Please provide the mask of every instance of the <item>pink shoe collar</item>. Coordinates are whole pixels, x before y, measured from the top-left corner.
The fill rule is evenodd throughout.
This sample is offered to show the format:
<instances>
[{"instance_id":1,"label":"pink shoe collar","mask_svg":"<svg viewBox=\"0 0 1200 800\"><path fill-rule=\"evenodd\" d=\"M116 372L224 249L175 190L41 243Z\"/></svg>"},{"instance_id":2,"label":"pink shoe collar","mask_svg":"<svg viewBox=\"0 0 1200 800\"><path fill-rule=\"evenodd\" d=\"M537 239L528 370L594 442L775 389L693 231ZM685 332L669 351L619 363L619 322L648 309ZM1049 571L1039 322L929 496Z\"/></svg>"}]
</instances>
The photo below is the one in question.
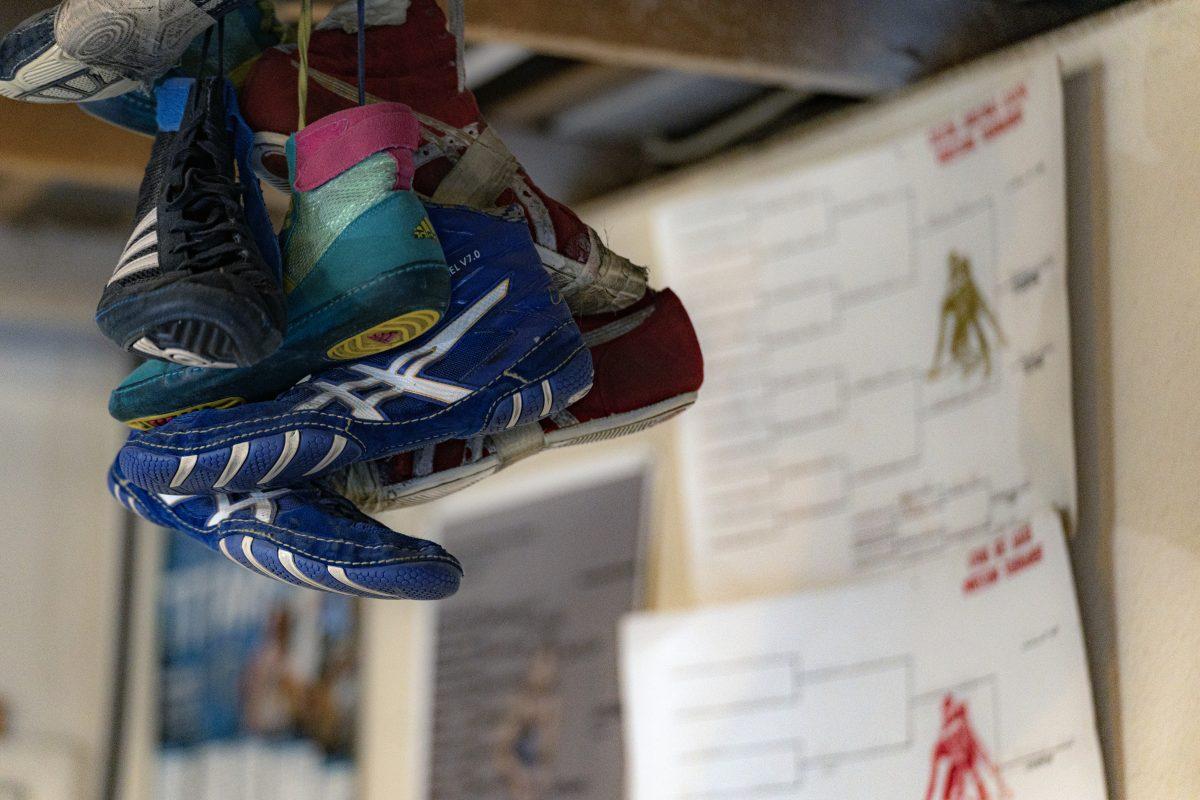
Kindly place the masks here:
<instances>
[{"instance_id":1,"label":"pink shoe collar","mask_svg":"<svg viewBox=\"0 0 1200 800\"><path fill-rule=\"evenodd\" d=\"M379 103L340 111L316 121L295 135L296 158L294 188L298 191L308 191L321 186L372 155L387 151L398 161L397 189L410 189L414 172L413 153L421 141L419 124L408 106L398 103Z\"/></svg>"}]
</instances>

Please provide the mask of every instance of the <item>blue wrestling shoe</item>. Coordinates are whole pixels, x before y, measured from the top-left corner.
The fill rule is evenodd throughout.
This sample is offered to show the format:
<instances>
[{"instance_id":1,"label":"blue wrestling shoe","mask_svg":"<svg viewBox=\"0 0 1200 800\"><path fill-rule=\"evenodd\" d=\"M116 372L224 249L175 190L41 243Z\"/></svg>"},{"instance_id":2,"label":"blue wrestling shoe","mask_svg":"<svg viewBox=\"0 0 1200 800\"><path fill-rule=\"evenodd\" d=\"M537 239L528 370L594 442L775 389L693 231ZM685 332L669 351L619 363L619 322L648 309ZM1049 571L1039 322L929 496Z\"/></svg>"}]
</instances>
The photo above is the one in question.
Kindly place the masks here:
<instances>
[{"instance_id":1,"label":"blue wrestling shoe","mask_svg":"<svg viewBox=\"0 0 1200 800\"><path fill-rule=\"evenodd\" d=\"M36 103L71 103L116 98L153 81L175 66L196 37L228 13L246 4L248 0L148 0L132 4L127 0L64 0L58 6L42 11L17 26L0 41L0 95Z\"/></svg>"},{"instance_id":2,"label":"blue wrestling shoe","mask_svg":"<svg viewBox=\"0 0 1200 800\"><path fill-rule=\"evenodd\" d=\"M154 430L134 433L118 457L121 469L130 481L150 491L183 494L266 490L317 478L360 460L370 460L444 440L506 430L550 416L583 397L593 384L591 356L566 304L555 294L522 218L515 214L503 218L460 208L430 208L452 272L451 307L439 325L414 344L322 373L298 384L274 400L223 410L203 410L181 416Z\"/></svg>"},{"instance_id":3,"label":"blue wrestling shoe","mask_svg":"<svg viewBox=\"0 0 1200 800\"><path fill-rule=\"evenodd\" d=\"M148 521L186 534L247 569L297 586L371 598L435 600L456 593L463 573L458 561L436 543L398 534L358 511L350 502L316 483L288 489L242 494L192 496L154 494L130 484L115 463L108 475L109 490L118 501Z\"/></svg>"}]
</instances>

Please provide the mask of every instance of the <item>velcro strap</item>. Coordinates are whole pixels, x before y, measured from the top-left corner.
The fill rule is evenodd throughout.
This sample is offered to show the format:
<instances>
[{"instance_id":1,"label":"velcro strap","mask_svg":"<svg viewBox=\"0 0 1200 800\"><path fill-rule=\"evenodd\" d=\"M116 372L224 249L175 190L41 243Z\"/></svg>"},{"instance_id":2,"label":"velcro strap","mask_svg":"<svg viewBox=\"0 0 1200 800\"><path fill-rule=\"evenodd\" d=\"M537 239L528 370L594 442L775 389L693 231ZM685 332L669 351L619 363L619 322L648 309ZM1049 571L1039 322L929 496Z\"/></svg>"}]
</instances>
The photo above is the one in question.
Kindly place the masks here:
<instances>
[{"instance_id":1,"label":"velcro strap","mask_svg":"<svg viewBox=\"0 0 1200 800\"><path fill-rule=\"evenodd\" d=\"M441 182L431 199L434 203L448 205L461 205L479 209L495 208L497 199L510 185L519 167L517 160L495 133L487 129L468 147L458 162Z\"/></svg>"}]
</instances>

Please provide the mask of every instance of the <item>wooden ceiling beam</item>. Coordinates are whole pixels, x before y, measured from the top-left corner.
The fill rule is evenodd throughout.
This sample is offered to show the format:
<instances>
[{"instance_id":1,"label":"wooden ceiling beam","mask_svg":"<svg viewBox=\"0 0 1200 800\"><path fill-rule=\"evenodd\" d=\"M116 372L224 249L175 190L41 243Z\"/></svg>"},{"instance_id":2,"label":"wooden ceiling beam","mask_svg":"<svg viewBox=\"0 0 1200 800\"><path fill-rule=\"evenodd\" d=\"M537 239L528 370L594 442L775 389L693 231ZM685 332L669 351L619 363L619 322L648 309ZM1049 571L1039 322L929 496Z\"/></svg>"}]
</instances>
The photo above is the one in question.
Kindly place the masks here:
<instances>
[{"instance_id":1,"label":"wooden ceiling beam","mask_svg":"<svg viewBox=\"0 0 1200 800\"><path fill-rule=\"evenodd\" d=\"M511 42L539 52L627 66L680 69L808 90L863 96L895 88L929 72L1065 22L1097 8L1111 4L1113 0L1051 0L1029 3L1002 0L657 0L466 0L467 35L470 40Z\"/></svg>"},{"instance_id":2,"label":"wooden ceiling beam","mask_svg":"<svg viewBox=\"0 0 1200 800\"><path fill-rule=\"evenodd\" d=\"M29 180L53 181L120 188L137 189L149 158L151 139L128 132L91 117L72 105L42 105L0 99L0 164L5 172Z\"/></svg>"}]
</instances>

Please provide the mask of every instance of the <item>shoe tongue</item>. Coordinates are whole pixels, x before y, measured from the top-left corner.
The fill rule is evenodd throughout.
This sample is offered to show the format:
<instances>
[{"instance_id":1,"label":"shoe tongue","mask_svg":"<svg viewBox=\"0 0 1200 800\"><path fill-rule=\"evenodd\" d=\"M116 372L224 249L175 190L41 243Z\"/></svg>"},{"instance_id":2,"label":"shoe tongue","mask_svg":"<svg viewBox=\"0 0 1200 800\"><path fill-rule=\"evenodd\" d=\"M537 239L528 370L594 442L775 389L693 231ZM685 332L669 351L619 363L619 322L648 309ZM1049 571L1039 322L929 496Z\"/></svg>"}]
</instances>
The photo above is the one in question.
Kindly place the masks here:
<instances>
[{"instance_id":1,"label":"shoe tongue","mask_svg":"<svg viewBox=\"0 0 1200 800\"><path fill-rule=\"evenodd\" d=\"M188 99L196 80L190 78L172 78L165 81L155 89L156 109L157 124L160 131L169 132L178 132L187 107Z\"/></svg>"}]
</instances>

